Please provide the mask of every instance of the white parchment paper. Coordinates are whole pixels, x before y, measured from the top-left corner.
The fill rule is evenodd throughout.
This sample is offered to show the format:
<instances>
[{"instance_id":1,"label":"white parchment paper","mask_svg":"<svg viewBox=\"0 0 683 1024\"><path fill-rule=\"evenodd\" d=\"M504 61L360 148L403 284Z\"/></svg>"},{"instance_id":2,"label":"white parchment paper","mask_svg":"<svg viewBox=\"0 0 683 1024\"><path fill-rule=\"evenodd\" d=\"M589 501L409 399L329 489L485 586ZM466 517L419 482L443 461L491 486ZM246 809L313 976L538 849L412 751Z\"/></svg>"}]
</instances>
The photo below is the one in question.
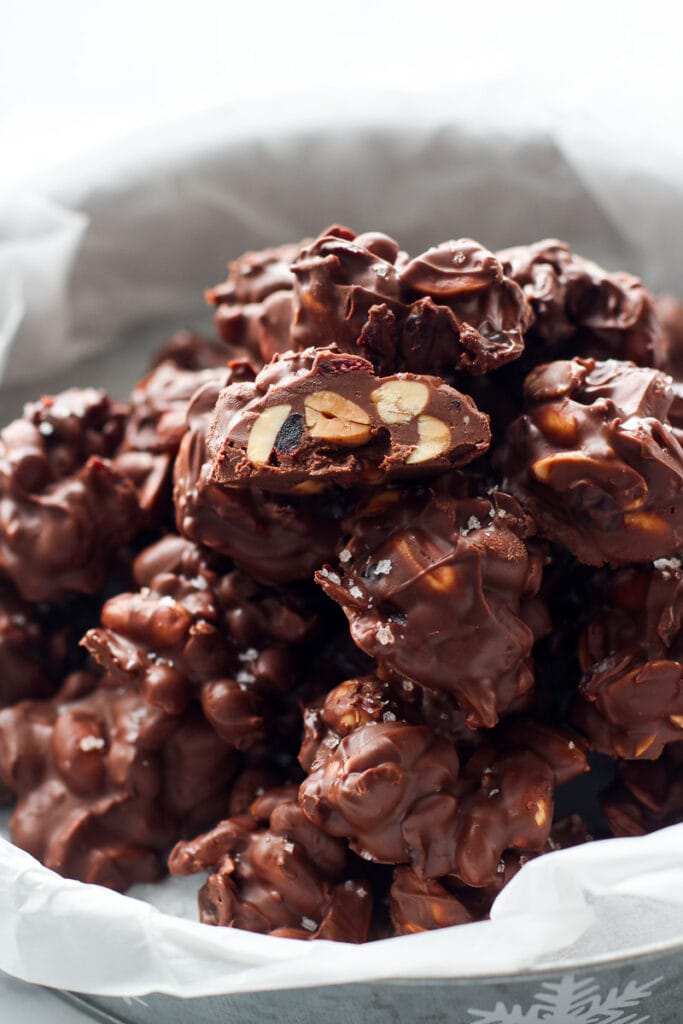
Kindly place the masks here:
<instances>
[{"instance_id":1,"label":"white parchment paper","mask_svg":"<svg viewBox=\"0 0 683 1024\"><path fill-rule=\"evenodd\" d=\"M242 251L311 234L331 222L387 230L415 253L437 240L471 235L496 248L549 236L559 236L610 267L636 271L656 290L683 291L678 253L683 241L683 178L680 157L663 139L658 147L636 147L628 133L568 110L552 118L528 103L512 107L505 87L477 108L454 97L416 104L407 97L377 96L361 117L332 96L284 110L266 108L225 111L130 143L128 147L41 183L33 192L0 201L0 420L7 421L35 394L76 383L103 385L123 394L141 372L149 353L172 328L209 326L210 316L202 301L203 288L222 278L225 261ZM153 990L184 997L393 977L485 976L620 954L683 940L683 825L640 839L611 840L545 856L528 864L497 899L491 921L356 947L278 939L200 925L194 920L197 877L134 889L135 898L61 879L0 838L0 969L31 982L105 995L141 995Z\"/></svg>"}]
</instances>

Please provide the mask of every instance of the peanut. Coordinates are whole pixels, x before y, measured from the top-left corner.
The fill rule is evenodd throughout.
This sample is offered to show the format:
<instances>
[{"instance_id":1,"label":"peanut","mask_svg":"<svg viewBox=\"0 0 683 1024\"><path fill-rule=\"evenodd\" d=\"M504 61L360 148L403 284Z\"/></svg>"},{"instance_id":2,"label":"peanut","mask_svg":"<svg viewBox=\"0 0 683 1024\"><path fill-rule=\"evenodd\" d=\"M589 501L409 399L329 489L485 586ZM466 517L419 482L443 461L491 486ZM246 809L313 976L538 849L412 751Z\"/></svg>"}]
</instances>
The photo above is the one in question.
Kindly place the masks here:
<instances>
[{"instance_id":1,"label":"peanut","mask_svg":"<svg viewBox=\"0 0 683 1024\"><path fill-rule=\"evenodd\" d=\"M426 573L423 578L425 583L432 589L438 592L443 592L454 591L456 586L457 576L455 569L448 565L441 565L435 567Z\"/></svg>"},{"instance_id":2,"label":"peanut","mask_svg":"<svg viewBox=\"0 0 683 1024\"><path fill-rule=\"evenodd\" d=\"M646 534L652 536L658 535L665 536L669 534L670 530L668 523L661 516L648 512L631 512L625 514L624 518L627 528L641 531Z\"/></svg>"},{"instance_id":3,"label":"peanut","mask_svg":"<svg viewBox=\"0 0 683 1024\"><path fill-rule=\"evenodd\" d=\"M448 449L451 439L450 431L446 423L434 417L427 415L420 415L417 420L418 436L418 443L406 460L406 464L418 464L436 458Z\"/></svg>"},{"instance_id":4,"label":"peanut","mask_svg":"<svg viewBox=\"0 0 683 1024\"><path fill-rule=\"evenodd\" d=\"M269 407L259 415L251 429L246 452L248 460L255 466L263 465L268 461L278 434L283 424L291 411L291 405L286 404Z\"/></svg>"},{"instance_id":5,"label":"peanut","mask_svg":"<svg viewBox=\"0 0 683 1024\"><path fill-rule=\"evenodd\" d=\"M537 410L535 414L536 424L546 437L556 443L569 447L573 446L577 440L577 422L575 417L570 413L563 412L561 407L549 405Z\"/></svg>"},{"instance_id":6,"label":"peanut","mask_svg":"<svg viewBox=\"0 0 683 1024\"><path fill-rule=\"evenodd\" d=\"M305 421L312 437L346 447L356 447L367 443L371 436L371 425L370 416L358 405L335 392L322 390L307 396L304 403L305 411Z\"/></svg>"},{"instance_id":7,"label":"peanut","mask_svg":"<svg viewBox=\"0 0 683 1024\"><path fill-rule=\"evenodd\" d=\"M382 421L388 424L405 424L424 411L429 399L429 389L423 382L397 379L399 380L389 381L373 391L371 395L372 400Z\"/></svg>"},{"instance_id":8,"label":"peanut","mask_svg":"<svg viewBox=\"0 0 683 1024\"><path fill-rule=\"evenodd\" d=\"M534 812L534 821L539 828L543 827L546 824L548 816L548 809L544 801L539 801Z\"/></svg>"}]
</instances>

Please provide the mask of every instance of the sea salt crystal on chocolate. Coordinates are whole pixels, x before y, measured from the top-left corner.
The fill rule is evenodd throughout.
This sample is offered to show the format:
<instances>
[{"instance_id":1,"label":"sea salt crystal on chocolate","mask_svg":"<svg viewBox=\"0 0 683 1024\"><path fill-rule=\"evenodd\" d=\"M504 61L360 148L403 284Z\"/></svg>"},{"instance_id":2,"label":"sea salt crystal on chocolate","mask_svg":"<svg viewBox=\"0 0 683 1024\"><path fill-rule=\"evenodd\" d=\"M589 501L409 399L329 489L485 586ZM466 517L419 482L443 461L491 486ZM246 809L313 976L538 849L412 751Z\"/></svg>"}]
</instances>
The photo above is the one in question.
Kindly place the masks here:
<instances>
[{"instance_id":1,"label":"sea salt crystal on chocolate","mask_svg":"<svg viewBox=\"0 0 683 1024\"><path fill-rule=\"evenodd\" d=\"M388 645L394 641L394 635L390 626L388 625L381 625L377 627L376 634L378 641L383 645Z\"/></svg>"},{"instance_id":2,"label":"sea salt crystal on chocolate","mask_svg":"<svg viewBox=\"0 0 683 1024\"><path fill-rule=\"evenodd\" d=\"M83 737L80 741L79 747L82 752L88 752L104 748L105 744L104 738L93 735Z\"/></svg>"}]
</instances>

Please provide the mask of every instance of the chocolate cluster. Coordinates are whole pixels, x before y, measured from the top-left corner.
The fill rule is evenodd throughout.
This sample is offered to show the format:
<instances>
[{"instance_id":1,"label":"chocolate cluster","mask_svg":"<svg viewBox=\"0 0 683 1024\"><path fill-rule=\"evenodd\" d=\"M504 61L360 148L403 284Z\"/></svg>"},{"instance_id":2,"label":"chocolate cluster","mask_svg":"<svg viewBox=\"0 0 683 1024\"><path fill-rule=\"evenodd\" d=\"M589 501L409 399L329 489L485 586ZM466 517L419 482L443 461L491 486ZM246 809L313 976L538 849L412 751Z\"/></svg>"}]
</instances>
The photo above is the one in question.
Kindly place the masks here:
<instances>
[{"instance_id":1,"label":"chocolate cluster","mask_svg":"<svg viewBox=\"0 0 683 1024\"><path fill-rule=\"evenodd\" d=\"M217 306L216 327L228 344L246 348L266 363L278 352L336 345L343 352L366 356L381 374L406 371L418 374L445 373L461 369L479 375L517 358L524 348L524 332L534 316L520 286L507 274L499 258L471 238L444 242L411 259L393 238L375 231L358 235L344 227L332 226L311 242L246 255L232 264L228 281L207 293L210 302Z\"/></svg>"},{"instance_id":2,"label":"chocolate cluster","mask_svg":"<svg viewBox=\"0 0 683 1024\"><path fill-rule=\"evenodd\" d=\"M580 660L585 673L579 684L579 696L573 707L573 720L590 739L593 748L610 756L630 759L659 757L666 746L682 739L683 718L683 573L679 560L658 560L650 567L629 567L599 578L593 583L594 597L599 600L600 611L585 625L580 643Z\"/></svg>"},{"instance_id":3,"label":"chocolate cluster","mask_svg":"<svg viewBox=\"0 0 683 1024\"><path fill-rule=\"evenodd\" d=\"M510 426L501 460L504 472L504 486L519 497L547 538L569 549L581 562L594 565L646 562L673 556L683 545L683 449L667 418L674 397L670 379L663 373L626 362L577 358L545 364L532 372L525 381L525 412Z\"/></svg>"},{"instance_id":4,"label":"chocolate cluster","mask_svg":"<svg viewBox=\"0 0 683 1024\"><path fill-rule=\"evenodd\" d=\"M18 799L10 825L14 841L51 868L66 876L121 889L139 881L152 881L162 876L167 850L179 832L199 826L226 808L229 783L237 768L234 753L197 714L180 721L150 706L131 688L102 686L96 674L82 672L68 677L58 694L50 701L26 701L0 711L0 780Z\"/></svg>"},{"instance_id":5,"label":"chocolate cluster","mask_svg":"<svg viewBox=\"0 0 683 1024\"><path fill-rule=\"evenodd\" d=\"M95 389L71 389L31 405L0 436L0 796L16 800L11 826L14 841L63 875L120 889L171 874L208 873L198 898L202 922L286 937L360 942L482 920L500 892L530 860L605 834L635 836L683 820L683 306L671 297L653 298L635 276L606 271L554 239L495 253L469 238L443 242L413 257L388 235L331 227L314 239L247 254L232 262L227 281L206 293L215 310L216 340L182 331L167 342L124 405Z\"/></svg>"},{"instance_id":6,"label":"chocolate cluster","mask_svg":"<svg viewBox=\"0 0 683 1024\"><path fill-rule=\"evenodd\" d=\"M464 481L458 479L448 484L414 490L384 490L363 503L345 521L338 561L321 569L316 578L325 592L344 608L354 641L386 672L394 673L433 692L446 692L457 700L472 727L494 727L501 713L524 701L534 687L534 671L531 653L534 642L548 627L546 614L536 599L544 562L543 550L527 543L534 525L514 499L498 491L482 497L459 496Z\"/></svg>"},{"instance_id":7,"label":"chocolate cluster","mask_svg":"<svg viewBox=\"0 0 683 1024\"><path fill-rule=\"evenodd\" d=\"M112 461L121 443L128 409L111 401L104 392L93 389L70 389L55 396L47 396L25 408L24 415L0 431L0 572L29 601L55 601L76 593L94 594L103 586L117 549L133 538L141 526L141 513L136 492L128 478L116 469Z\"/></svg>"}]
</instances>

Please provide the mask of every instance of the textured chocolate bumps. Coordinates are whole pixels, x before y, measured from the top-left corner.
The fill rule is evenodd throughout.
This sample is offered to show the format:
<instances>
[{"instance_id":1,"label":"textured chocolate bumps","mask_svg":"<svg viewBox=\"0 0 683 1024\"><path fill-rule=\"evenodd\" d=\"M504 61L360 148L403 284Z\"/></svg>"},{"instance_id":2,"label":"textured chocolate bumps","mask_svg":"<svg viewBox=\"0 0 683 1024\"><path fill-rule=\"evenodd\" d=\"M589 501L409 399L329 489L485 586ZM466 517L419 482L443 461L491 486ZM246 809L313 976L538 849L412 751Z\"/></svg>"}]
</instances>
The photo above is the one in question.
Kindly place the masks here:
<instances>
[{"instance_id":1,"label":"textured chocolate bumps","mask_svg":"<svg viewBox=\"0 0 683 1024\"><path fill-rule=\"evenodd\" d=\"M334 226L303 248L292 268L295 278L291 339L295 348L335 344L344 351L364 353L382 373L400 370L418 373L451 372L462 369L475 374L486 372L519 357L523 349L523 334L533 316L520 287L505 274L502 264L493 254L471 239L443 242L411 260L390 237L374 231L357 236L351 230Z\"/></svg>"},{"instance_id":2,"label":"textured chocolate bumps","mask_svg":"<svg viewBox=\"0 0 683 1024\"><path fill-rule=\"evenodd\" d=\"M614 757L657 759L667 744L683 740L683 573L678 559L664 560L650 567L633 567L599 574L593 585L593 600L599 608L585 625L580 642L581 663L585 673L579 684L579 695L572 707L573 720L596 750Z\"/></svg>"},{"instance_id":3,"label":"textured chocolate bumps","mask_svg":"<svg viewBox=\"0 0 683 1024\"><path fill-rule=\"evenodd\" d=\"M234 750L220 740L207 723L192 714L182 721L148 705L134 689L100 687L95 676L81 673L68 677L59 693L49 702L26 701L0 711L0 779L18 800L11 822L12 840L48 866L68 877L123 890L135 882L156 880L162 873L166 851L184 829L201 827L227 806L227 792L237 764Z\"/></svg>"},{"instance_id":4,"label":"textured chocolate bumps","mask_svg":"<svg viewBox=\"0 0 683 1024\"><path fill-rule=\"evenodd\" d=\"M531 652L535 639L534 626L543 619L534 616L525 621L525 613L532 610L541 577L543 555L525 543L534 526L513 498L498 492L482 499L456 496L461 480L454 487L421 491L390 490L379 493L350 517L337 563L323 568L315 577L325 592L344 608L354 641L382 666L430 690L444 691L455 697L466 712L470 726L492 727L500 714L533 688L534 676Z\"/></svg>"},{"instance_id":5,"label":"textured chocolate bumps","mask_svg":"<svg viewBox=\"0 0 683 1024\"><path fill-rule=\"evenodd\" d=\"M117 548L134 537L143 520L133 485L115 468L111 460L121 442L126 412L125 407L114 405L104 392L93 389L71 389L27 406L23 417L6 426L0 435L0 571L8 576L22 595L29 600L57 600L75 592L93 594L102 587Z\"/></svg>"},{"instance_id":6,"label":"textured chocolate bumps","mask_svg":"<svg viewBox=\"0 0 683 1024\"><path fill-rule=\"evenodd\" d=\"M681 652L681 411L679 362L681 307L670 299L653 300L636 277L605 271L554 240L495 254L468 238L438 244L413 257L388 235L333 227L310 241L247 254L232 263L228 280L208 293L221 341L184 332L169 340L125 406L96 391L75 389L32 406L0 438L0 702L0 781L18 800L12 824L14 840L64 874L120 888L159 876L173 842L172 872L210 872L199 898L202 921L283 936L358 941L481 920L503 887L530 859L591 838L578 815L553 823L556 805L570 808L574 790L563 786L587 770L585 746L617 760L617 778L604 795L605 817L613 834L639 834L680 820ZM55 697L48 696L64 673L80 665L74 637L100 619L84 640L100 669L72 674Z\"/></svg>"},{"instance_id":7,"label":"textured chocolate bumps","mask_svg":"<svg viewBox=\"0 0 683 1024\"><path fill-rule=\"evenodd\" d=\"M206 436L220 390L214 383L196 392L188 410L188 429L181 443L174 470L174 500L177 529L182 535L229 557L239 566L264 583L279 584L309 578L322 563L333 555L338 535L338 523L342 510L334 495L326 496L312 504L306 497L279 497L250 486L225 488L213 480L212 461L207 451Z\"/></svg>"},{"instance_id":8,"label":"textured chocolate bumps","mask_svg":"<svg viewBox=\"0 0 683 1024\"><path fill-rule=\"evenodd\" d=\"M344 844L315 827L302 813L296 802L296 786L268 792L253 803L250 816L224 820L214 829L192 841L179 843L171 853L169 864L172 874L185 875L209 868L211 873L200 893L200 917L205 923L246 928L253 931L303 939L322 938L361 943L368 937L372 913L372 889L366 879L346 879L347 856Z\"/></svg>"},{"instance_id":9,"label":"textured chocolate bumps","mask_svg":"<svg viewBox=\"0 0 683 1024\"><path fill-rule=\"evenodd\" d=\"M593 565L644 562L672 556L683 544L683 450L666 419L673 399L670 379L658 371L612 360L604 362L578 358L570 361L559 361L536 368L525 380L525 413L510 426L503 455L504 485L516 494L534 518L542 534L569 549L581 561Z\"/></svg>"},{"instance_id":10,"label":"textured chocolate bumps","mask_svg":"<svg viewBox=\"0 0 683 1024\"><path fill-rule=\"evenodd\" d=\"M526 339L527 346L545 359L576 355L632 360L641 365L658 365L655 361L661 345L655 302L639 278L627 273L607 271L594 262L574 253L567 244L555 239L547 239L531 245L514 247L497 253L507 275L520 285L534 312L534 320Z\"/></svg>"}]
</instances>

